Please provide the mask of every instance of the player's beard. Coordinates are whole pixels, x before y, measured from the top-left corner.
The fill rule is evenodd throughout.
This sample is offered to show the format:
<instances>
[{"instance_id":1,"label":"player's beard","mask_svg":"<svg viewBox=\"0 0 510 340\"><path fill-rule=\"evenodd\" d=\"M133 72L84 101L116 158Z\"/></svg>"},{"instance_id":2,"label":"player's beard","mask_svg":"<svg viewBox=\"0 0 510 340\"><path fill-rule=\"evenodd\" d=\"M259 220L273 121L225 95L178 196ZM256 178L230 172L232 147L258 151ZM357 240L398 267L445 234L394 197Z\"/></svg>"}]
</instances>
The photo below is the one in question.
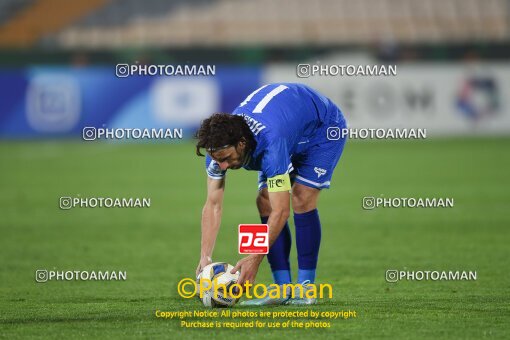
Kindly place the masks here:
<instances>
[{"instance_id":1,"label":"player's beard","mask_svg":"<svg viewBox=\"0 0 510 340\"><path fill-rule=\"evenodd\" d=\"M236 170L242 168L245 164L249 156L249 154L248 150L245 149L241 155L239 162L239 164L234 166L231 166L230 169Z\"/></svg>"}]
</instances>

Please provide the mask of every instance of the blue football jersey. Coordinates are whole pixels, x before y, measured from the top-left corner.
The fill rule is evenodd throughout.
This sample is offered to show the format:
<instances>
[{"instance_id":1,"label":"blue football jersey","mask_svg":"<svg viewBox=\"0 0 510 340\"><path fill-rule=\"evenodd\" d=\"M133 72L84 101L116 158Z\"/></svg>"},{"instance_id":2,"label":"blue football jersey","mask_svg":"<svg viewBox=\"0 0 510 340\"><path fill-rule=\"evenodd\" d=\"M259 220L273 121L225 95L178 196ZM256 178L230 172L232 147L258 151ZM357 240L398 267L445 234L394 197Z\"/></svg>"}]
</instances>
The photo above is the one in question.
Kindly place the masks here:
<instances>
[{"instance_id":1,"label":"blue football jersey","mask_svg":"<svg viewBox=\"0 0 510 340\"><path fill-rule=\"evenodd\" d=\"M231 114L243 116L253 134L257 144L242 168L249 170L258 170L267 178L288 173L293 170L291 159L292 155L301 153L328 137L323 133L317 133L322 125L344 120L342 113L332 101L305 85L294 83L276 83L263 86L251 93ZM209 177L219 179L225 175L216 162L207 155L206 160L206 167Z\"/></svg>"}]
</instances>

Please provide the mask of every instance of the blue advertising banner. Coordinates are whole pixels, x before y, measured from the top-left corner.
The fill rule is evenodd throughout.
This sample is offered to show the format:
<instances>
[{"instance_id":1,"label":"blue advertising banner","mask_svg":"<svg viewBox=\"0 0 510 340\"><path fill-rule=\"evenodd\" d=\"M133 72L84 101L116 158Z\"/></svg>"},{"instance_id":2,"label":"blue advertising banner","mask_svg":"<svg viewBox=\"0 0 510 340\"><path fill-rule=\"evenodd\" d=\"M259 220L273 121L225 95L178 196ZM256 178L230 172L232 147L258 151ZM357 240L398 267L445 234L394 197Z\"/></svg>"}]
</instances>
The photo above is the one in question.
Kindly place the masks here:
<instances>
[{"instance_id":1,"label":"blue advertising banner","mask_svg":"<svg viewBox=\"0 0 510 340\"><path fill-rule=\"evenodd\" d=\"M81 136L84 127L123 128L179 128L189 132L196 127L200 121L215 112L230 112L251 92L259 86L261 81L261 69L257 67L241 67L219 66L215 68L215 74L206 76L164 76L134 75L127 77L117 77L113 66L76 68L70 67L39 67L11 70L0 70L0 101L1 105L0 118L0 138L67 137Z\"/></svg>"}]
</instances>

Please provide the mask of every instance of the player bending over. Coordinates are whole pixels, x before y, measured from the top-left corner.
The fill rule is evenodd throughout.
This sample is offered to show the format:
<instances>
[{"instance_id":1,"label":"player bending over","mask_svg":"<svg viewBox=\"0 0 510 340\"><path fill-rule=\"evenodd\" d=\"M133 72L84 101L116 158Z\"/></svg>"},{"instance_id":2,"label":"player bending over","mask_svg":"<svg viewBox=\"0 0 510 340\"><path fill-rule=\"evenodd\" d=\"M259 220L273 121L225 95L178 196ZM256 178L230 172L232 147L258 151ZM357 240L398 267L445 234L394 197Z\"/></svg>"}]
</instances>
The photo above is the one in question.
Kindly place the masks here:
<instances>
[{"instance_id":1,"label":"player bending over","mask_svg":"<svg viewBox=\"0 0 510 340\"><path fill-rule=\"evenodd\" d=\"M332 101L305 85L290 83L277 83L263 86L252 93L230 114L218 113L204 120L196 136L198 140L196 147L197 155L204 156L199 150L205 149L207 153L205 165L208 176L207 187L207 198L202 212L201 229L201 256L197 269L197 275L203 267L210 263L215 241L220 227L226 170L243 169L259 171L257 205L262 223L269 225L269 240L270 250L267 256L275 283L281 285L291 282L289 258L291 246L291 233L287 221L290 214L290 200L293 208L299 269L297 282L303 284L314 283L321 237L321 226L317 205L320 189L329 188L332 175L342 153L345 143L339 132L347 124L340 110ZM241 270L239 283L243 284L247 280L253 283L264 255L252 254L240 260L232 271ZM275 299L267 298L251 300L245 304L265 305L270 304L316 304L315 299L283 298Z\"/></svg>"}]
</instances>

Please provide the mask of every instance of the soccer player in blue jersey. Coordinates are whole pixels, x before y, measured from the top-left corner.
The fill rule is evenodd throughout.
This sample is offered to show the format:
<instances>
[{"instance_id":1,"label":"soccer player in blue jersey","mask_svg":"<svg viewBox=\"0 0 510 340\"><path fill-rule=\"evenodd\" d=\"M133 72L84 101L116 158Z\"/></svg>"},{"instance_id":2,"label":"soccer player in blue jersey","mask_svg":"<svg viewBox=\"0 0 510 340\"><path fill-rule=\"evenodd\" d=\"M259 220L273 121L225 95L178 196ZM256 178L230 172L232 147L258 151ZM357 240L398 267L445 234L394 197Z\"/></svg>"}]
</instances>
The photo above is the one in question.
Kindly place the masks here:
<instances>
[{"instance_id":1,"label":"soccer player in blue jersey","mask_svg":"<svg viewBox=\"0 0 510 340\"><path fill-rule=\"evenodd\" d=\"M230 114L222 113L215 114L203 121L197 133L196 153L202 157L201 148L207 152L205 165L208 177L207 188L207 197L202 214L201 256L197 269L197 273L206 265L210 263L215 241L220 226L226 171L242 168L259 171L257 205L262 223L269 225L269 240L270 250L267 256L275 283L282 285L291 282L289 257L291 246L291 233L287 221L290 215L290 202L294 213L295 233L298 258L298 283L305 285L315 281L321 235L321 224L317 207L318 198L321 190L329 187L333 171L340 158L346 141L340 134L341 129L346 128L346 122L340 109L329 99L304 84L276 83L263 86L252 93ZM240 270L239 284L249 281L253 283L264 255L254 254L241 259L232 272ZM314 304L316 299L297 298L291 299L283 298L277 299L265 298L246 302L257 305L276 304Z\"/></svg>"}]
</instances>

